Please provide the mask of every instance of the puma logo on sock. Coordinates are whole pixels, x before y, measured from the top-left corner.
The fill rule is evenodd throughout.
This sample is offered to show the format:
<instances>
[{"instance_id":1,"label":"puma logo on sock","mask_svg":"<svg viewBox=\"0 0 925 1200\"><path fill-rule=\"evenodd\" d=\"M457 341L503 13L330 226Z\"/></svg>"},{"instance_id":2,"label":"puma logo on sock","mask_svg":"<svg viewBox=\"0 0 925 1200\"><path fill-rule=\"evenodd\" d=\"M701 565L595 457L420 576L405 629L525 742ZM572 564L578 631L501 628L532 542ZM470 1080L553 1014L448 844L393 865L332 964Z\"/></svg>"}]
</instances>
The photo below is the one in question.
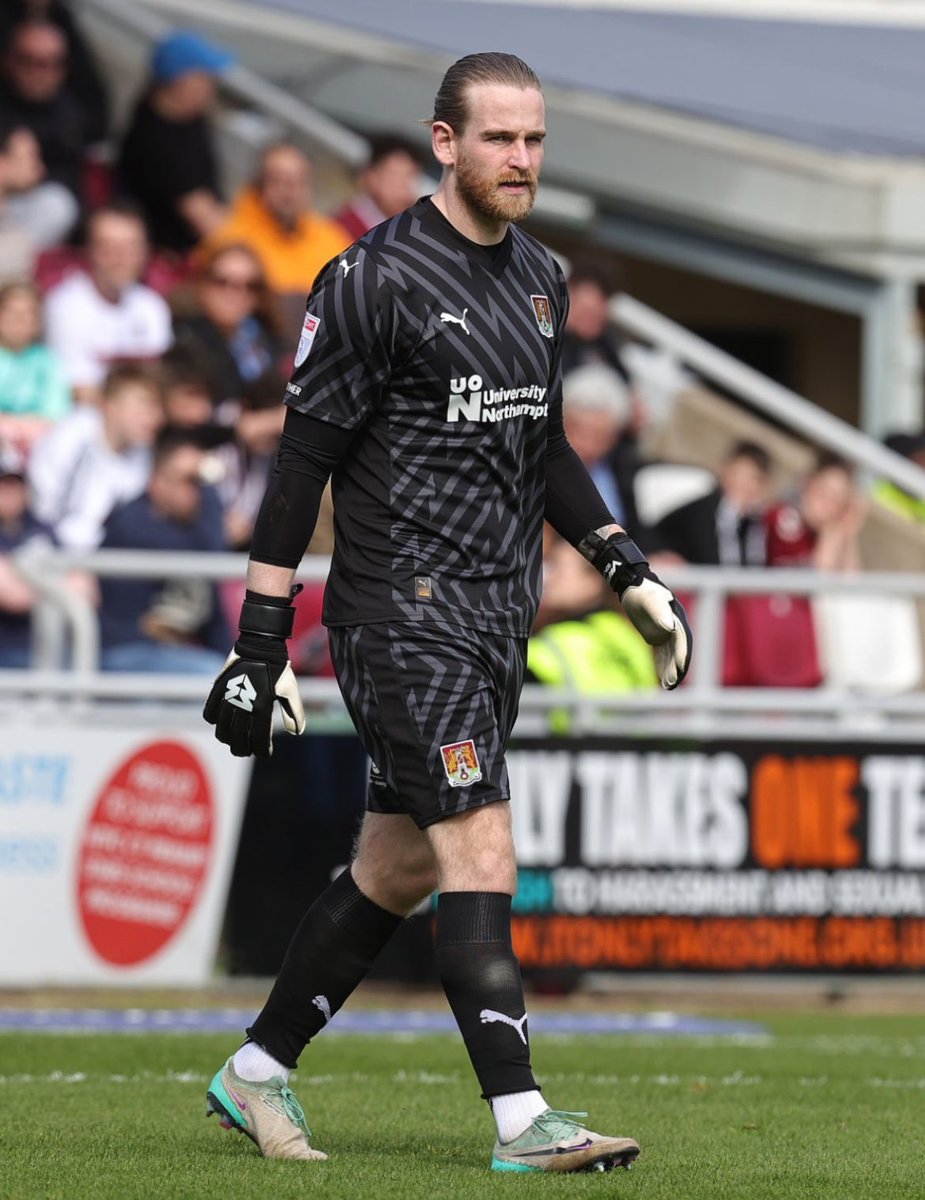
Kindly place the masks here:
<instances>
[{"instance_id":1,"label":"puma logo on sock","mask_svg":"<svg viewBox=\"0 0 925 1200\"><path fill-rule=\"evenodd\" d=\"M324 1019L326 1025L331 1019L331 1011L329 1002L326 996L322 995L318 995L313 998L312 1003L321 1013Z\"/></svg>"},{"instance_id":2,"label":"puma logo on sock","mask_svg":"<svg viewBox=\"0 0 925 1200\"><path fill-rule=\"evenodd\" d=\"M497 1022L505 1024L515 1029L525 1046L527 1041L523 1028L527 1020L528 1015L526 1011L520 1019L515 1019L504 1014L488 1009L483 1009L480 1013L480 1019L482 1023L493 1023Z\"/></svg>"}]
</instances>

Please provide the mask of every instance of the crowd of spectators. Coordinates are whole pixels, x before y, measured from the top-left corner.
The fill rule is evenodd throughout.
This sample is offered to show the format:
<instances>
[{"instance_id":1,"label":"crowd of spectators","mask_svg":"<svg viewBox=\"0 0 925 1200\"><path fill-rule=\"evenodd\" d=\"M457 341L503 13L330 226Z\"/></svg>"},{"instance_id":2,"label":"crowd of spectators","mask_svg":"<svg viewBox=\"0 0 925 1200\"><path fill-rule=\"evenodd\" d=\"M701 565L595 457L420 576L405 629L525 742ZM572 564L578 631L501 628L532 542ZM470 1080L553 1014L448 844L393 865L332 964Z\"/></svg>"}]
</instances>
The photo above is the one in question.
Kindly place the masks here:
<instances>
[{"instance_id":1,"label":"crowd of spectators","mask_svg":"<svg viewBox=\"0 0 925 1200\"><path fill-rule=\"evenodd\" d=\"M124 119L115 121L104 77L65 0L5 0L0 6L0 667L25 667L30 658L30 614L37 597L16 566L16 556L56 548L79 553L103 548L195 551L246 550L282 431L284 391L306 296L319 269L374 224L411 204L423 191L422 159L415 145L389 133L374 137L350 201L332 216L318 209L312 188L312 162L301 145L283 140L264 147L251 183L229 196L221 178L214 113L220 73L233 61L226 51L193 33L173 32L154 47L147 76ZM99 610L103 669L215 673L227 649L234 589L189 579L93 579L75 570L67 577ZM297 621L299 655L309 670L328 669L319 641L318 588L306 590ZM331 506L326 497L313 549L331 552Z\"/></svg>"},{"instance_id":2,"label":"crowd of spectators","mask_svg":"<svg viewBox=\"0 0 925 1200\"><path fill-rule=\"evenodd\" d=\"M278 141L262 149L252 181L231 196L222 185L213 114L220 73L233 61L225 51L192 33L173 33L156 46L135 103L121 122L114 122L105 80L65 0L7 0L0 8L0 666L24 665L28 658L28 615L34 598L10 557L25 547L246 550L282 429L282 397L306 295L319 269L375 224L409 206L422 191L424 161L416 144L390 132L373 136L351 199L329 216L316 206L310 156L295 142ZM865 508L847 463L823 457L795 496L773 495L773 463L763 446L743 442L730 447L712 489L648 526L640 517L635 486L649 414L644 390L627 365L624 344L610 319L610 302L621 285L601 257L575 257L569 272L570 310L563 336L564 420L567 433L617 521L629 528L654 562L855 569ZM546 594L531 655L531 672L547 682L610 690L654 685L654 674L609 594L575 552L552 539L546 553ZM105 668L212 671L227 641L228 598L210 586L181 581L105 580L99 585L73 577L99 607ZM312 669L325 669L316 630L318 595L308 591L298 640ZM921 522L920 503L884 488L877 498ZM312 548L331 551L329 498ZM906 437L893 448L925 462L925 440ZM573 680L568 671L593 661L592 677Z\"/></svg>"}]
</instances>

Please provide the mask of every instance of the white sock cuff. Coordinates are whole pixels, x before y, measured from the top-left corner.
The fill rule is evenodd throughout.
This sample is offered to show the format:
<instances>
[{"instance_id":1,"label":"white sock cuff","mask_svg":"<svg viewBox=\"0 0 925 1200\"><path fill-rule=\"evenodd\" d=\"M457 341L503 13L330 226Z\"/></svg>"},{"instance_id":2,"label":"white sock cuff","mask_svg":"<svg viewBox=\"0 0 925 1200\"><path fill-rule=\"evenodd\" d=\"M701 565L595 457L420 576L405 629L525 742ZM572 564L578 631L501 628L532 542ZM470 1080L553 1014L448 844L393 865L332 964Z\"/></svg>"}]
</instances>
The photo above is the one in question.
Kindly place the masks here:
<instances>
[{"instance_id":1,"label":"white sock cuff","mask_svg":"<svg viewBox=\"0 0 925 1200\"><path fill-rule=\"evenodd\" d=\"M284 1082L288 1082L291 1071L254 1042L245 1042L233 1056L232 1063L235 1073L241 1078L250 1082L263 1082L275 1076L281 1077Z\"/></svg>"},{"instance_id":2,"label":"white sock cuff","mask_svg":"<svg viewBox=\"0 0 925 1200\"><path fill-rule=\"evenodd\" d=\"M518 1093L507 1094L491 1097L490 1106L497 1125L499 1142L508 1143L522 1134L530 1125L536 1117L550 1108L538 1090L532 1090Z\"/></svg>"}]
</instances>

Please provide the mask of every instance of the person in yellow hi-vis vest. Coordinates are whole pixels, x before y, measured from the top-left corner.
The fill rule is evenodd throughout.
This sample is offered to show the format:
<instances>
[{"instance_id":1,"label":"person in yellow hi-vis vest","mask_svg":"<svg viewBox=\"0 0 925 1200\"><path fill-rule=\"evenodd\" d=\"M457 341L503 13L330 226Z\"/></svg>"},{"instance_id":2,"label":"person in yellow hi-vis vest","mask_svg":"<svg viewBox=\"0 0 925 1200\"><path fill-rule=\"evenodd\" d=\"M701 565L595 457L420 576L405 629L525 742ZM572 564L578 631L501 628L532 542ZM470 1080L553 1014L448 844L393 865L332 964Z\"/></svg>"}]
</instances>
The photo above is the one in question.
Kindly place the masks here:
<instances>
[{"instance_id":1,"label":"person in yellow hi-vis vest","mask_svg":"<svg viewBox=\"0 0 925 1200\"><path fill-rule=\"evenodd\" d=\"M605 695L658 687L658 679L650 649L626 618L612 607L612 595L594 569L566 543L558 542L549 549L544 562L544 591L541 615L548 622L529 638L527 668L528 678L551 687L573 689L585 695ZM569 713L560 709L550 713L550 727L555 733L567 733L570 726Z\"/></svg>"}]
</instances>

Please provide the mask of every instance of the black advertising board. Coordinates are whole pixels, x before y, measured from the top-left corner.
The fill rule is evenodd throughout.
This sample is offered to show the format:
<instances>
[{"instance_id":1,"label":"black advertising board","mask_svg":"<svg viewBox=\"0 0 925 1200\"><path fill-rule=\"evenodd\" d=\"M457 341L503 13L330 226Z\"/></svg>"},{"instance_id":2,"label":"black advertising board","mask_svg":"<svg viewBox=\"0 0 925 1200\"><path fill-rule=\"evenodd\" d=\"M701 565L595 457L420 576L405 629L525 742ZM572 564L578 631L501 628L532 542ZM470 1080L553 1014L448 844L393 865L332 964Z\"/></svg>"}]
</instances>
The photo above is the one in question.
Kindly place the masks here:
<instances>
[{"instance_id":1,"label":"black advertising board","mask_svg":"<svg viewBox=\"0 0 925 1200\"><path fill-rule=\"evenodd\" d=\"M672 742L518 738L508 755L520 876L514 923L515 944L524 970L857 971L917 971L925 967L925 758L919 747L883 744L798 743L783 749L771 742Z\"/></svg>"}]
</instances>

